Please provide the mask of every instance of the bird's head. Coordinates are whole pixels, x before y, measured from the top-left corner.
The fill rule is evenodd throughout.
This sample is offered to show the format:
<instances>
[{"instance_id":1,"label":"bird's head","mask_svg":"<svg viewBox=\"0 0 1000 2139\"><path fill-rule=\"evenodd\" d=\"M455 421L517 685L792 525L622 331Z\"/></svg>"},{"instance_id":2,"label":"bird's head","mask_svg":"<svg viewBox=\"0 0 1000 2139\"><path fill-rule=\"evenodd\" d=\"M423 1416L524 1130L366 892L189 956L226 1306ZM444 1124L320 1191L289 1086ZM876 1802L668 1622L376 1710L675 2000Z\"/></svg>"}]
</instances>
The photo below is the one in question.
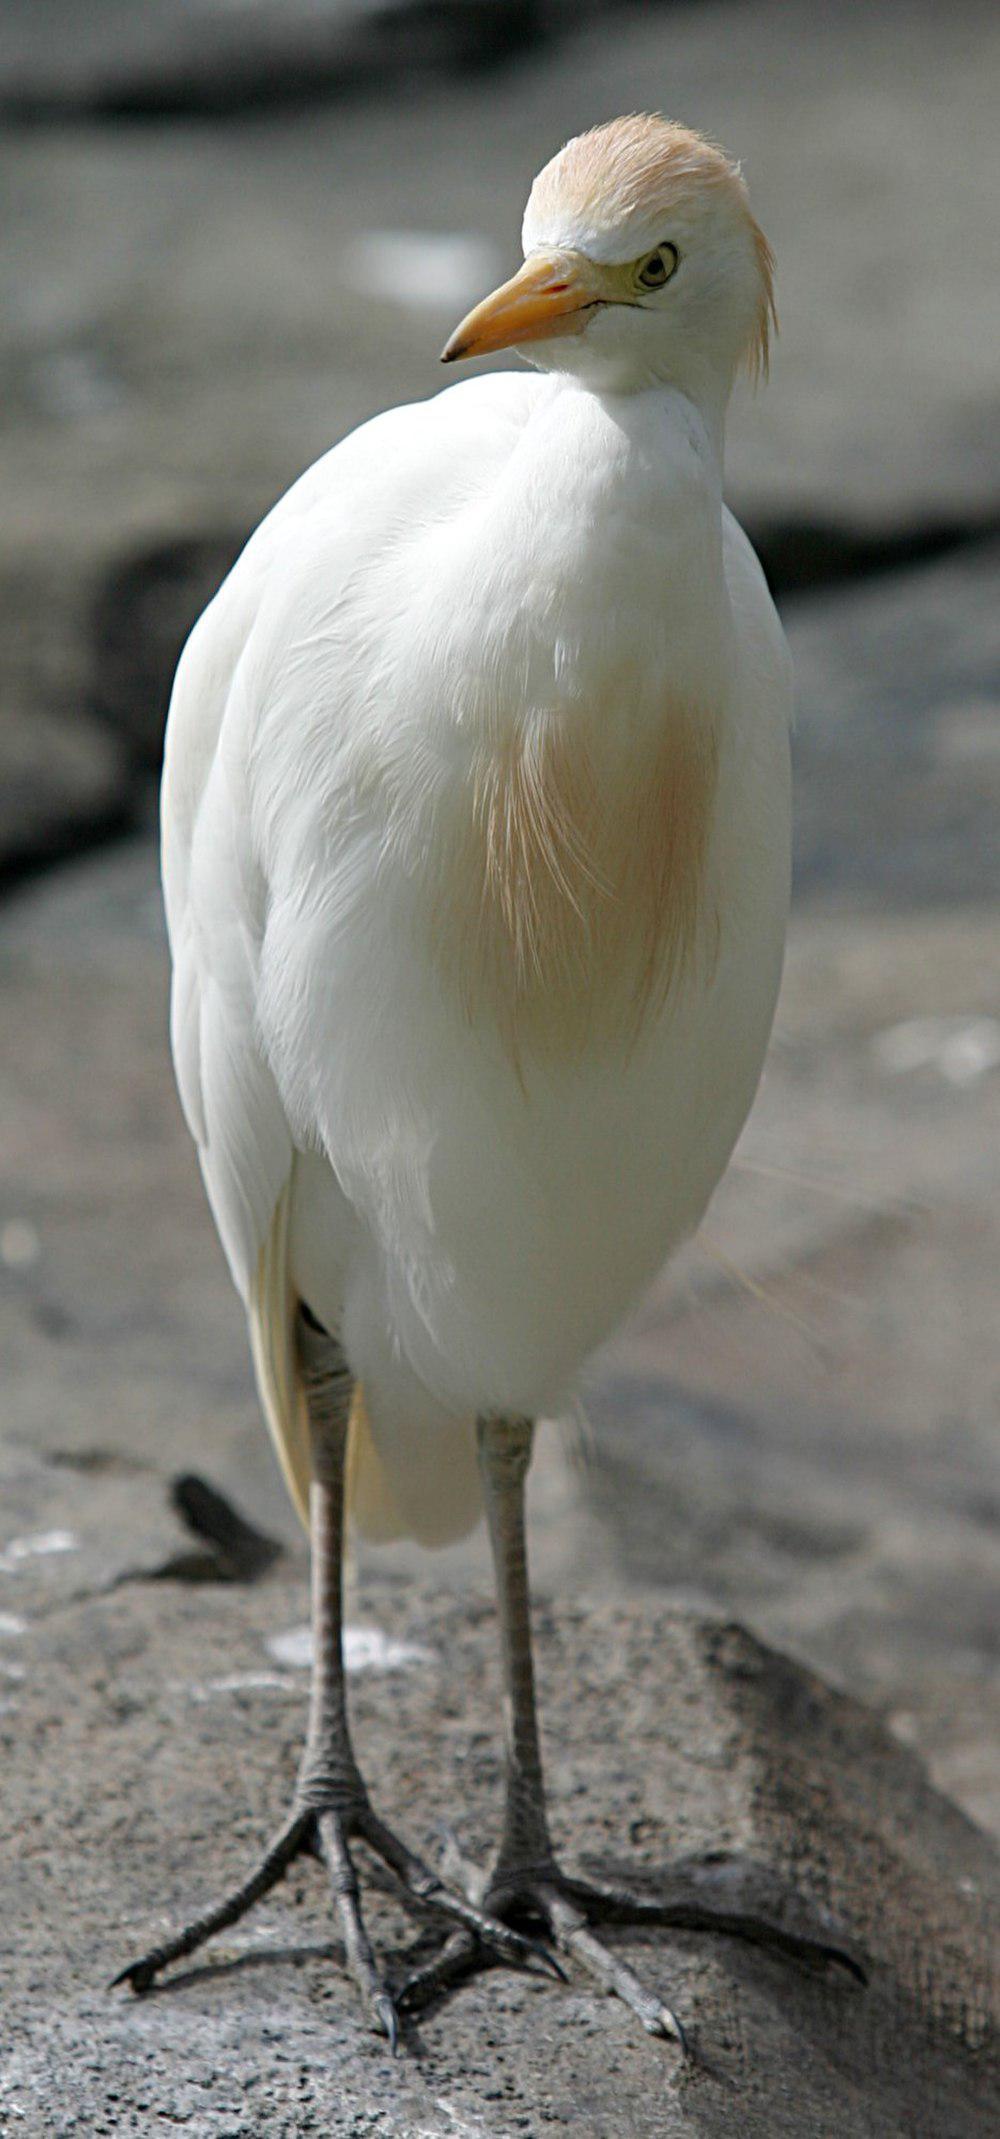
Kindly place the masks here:
<instances>
[{"instance_id":1,"label":"bird's head","mask_svg":"<svg viewBox=\"0 0 1000 2139\"><path fill-rule=\"evenodd\" d=\"M530 350L531 361L542 368L572 372L595 386L624 391L664 380L699 398L705 393L725 397L740 366L756 374L766 370L774 313L772 253L751 213L741 173L721 150L698 134L658 116L642 115L615 120L569 141L535 178L523 220L524 267L468 314L445 346L443 362L477 356L508 347Z\"/></svg>"}]
</instances>

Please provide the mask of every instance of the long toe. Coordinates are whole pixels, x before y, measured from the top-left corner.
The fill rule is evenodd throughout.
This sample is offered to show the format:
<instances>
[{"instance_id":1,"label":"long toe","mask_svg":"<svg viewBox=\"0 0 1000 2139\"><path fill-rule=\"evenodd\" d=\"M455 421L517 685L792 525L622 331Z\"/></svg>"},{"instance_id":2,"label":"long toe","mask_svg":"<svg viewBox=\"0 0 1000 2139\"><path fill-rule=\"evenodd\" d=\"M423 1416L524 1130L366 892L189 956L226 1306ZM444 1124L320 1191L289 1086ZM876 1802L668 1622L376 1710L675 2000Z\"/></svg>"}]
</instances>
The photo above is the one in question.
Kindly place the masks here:
<instances>
[{"instance_id":1,"label":"long toe","mask_svg":"<svg viewBox=\"0 0 1000 2139\"><path fill-rule=\"evenodd\" d=\"M378 1964L363 1920L357 1879L348 1844L346 1824L337 1813L331 1811L318 1814L317 1833L343 1932L347 1967L362 1996L374 2031L385 2036L394 2053L399 2039L399 2019L391 1993Z\"/></svg>"},{"instance_id":2,"label":"long toe","mask_svg":"<svg viewBox=\"0 0 1000 2139\"><path fill-rule=\"evenodd\" d=\"M845 1925L814 1901L803 1899L764 1864L722 1854L706 1859L691 1859L677 1863L666 1878L658 1878L655 1892L638 1892L608 1881L560 1875L559 1888L589 1921L693 1930L731 1936L764 1947L811 1970L837 1966L863 1986L868 1980L868 1962Z\"/></svg>"},{"instance_id":3,"label":"long toe","mask_svg":"<svg viewBox=\"0 0 1000 2139\"><path fill-rule=\"evenodd\" d=\"M637 2016L647 2033L675 2041L685 2052L687 2044L683 2027L673 2010L643 1984L634 1971L592 1933L583 1914L558 1887L540 1887L537 1897L550 1925L552 1935L559 1948L575 1961L610 1995L617 1997Z\"/></svg>"},{"instance_id":4,"label":"long toe","mask_svg":"<svg viewBox=\"0 0 1000 2139\"><path fill-rule=\"evenodd\" d=\"M490 1878L460 1854L453 1837L448 1838L446 1868L449 1878L465 1890L463 1901L377 1823L364 1834L416 1906L441 1910L456 1926L441 1948L407 1977L397 1993L400 2009L416 2009L443 1995L463 1979L497 1963L534 1963L565 1979L557 1954L630 2009L647 2033L689 2048L678 2013L593 1928L599 1923L707 1931L750 1941L809 1968L840 1966L864 1984L866 1964L841 1924L787 1890L766 1867L725 1857L679 1863L655 1891L638 1892L613 1882L566 1875L551 1861L528 1869L502 1861ZM511 1948L508 1929L527 1920L540 1922L550 1946L524 1939L516 1928Z\"/></svg>"},{"instance_id":5,"label":"long toe","mask_svg":"<svg viewBox=\"0 0 1000 2139\"><path fill-rule=\"evenodd\" d=\"M494 1955L471 1932L458 1927L448 1935L444 1943L428 1960L409 1974L398 1989L398 2003L402 2011L417 2011L452 1989L465 1978L496 1964Z\"/></svg>"},{"instance_id":6,"label":"long toe","mask_svg":"<svg viewBox=\"0 0 1000 2139\"><path fill-rule=\"evenodd\" d=\"M675 2013L620 1957L593 1934L581 1909L571 1898L558 1873L546 1876L526 1875L515 1883L508 1878L489 1898L496 1909L540 1919L554 1947L585 1972L605 1993L616 1997L634 2013L647 2033L674 2041L683 2051L687 2046L683 2028ZM463 1980L503 1958L462 1927L453 1932L438 1953L407 1977L398 1994L403 2009L415 2009L428 2004ZM565 1972L552 1954L547 1956L551 1972L566 1980Z\"/></svg>"},{"instance_id":7,"label":"long toe","mask_svg":"<svg viewBox=\"0 0 1000 2139\"><path fill-rule=\"evenodd\" d=\"M279 1831L248 1878L213 1907L193 1919L177 1932L136 1960L127 1964L113 1979L111 1988L127 1983L138 1996L148 1990L159 1973L174 1962L189 1957L217 1933L234 1925L265 1895L280 1882L293 1859L307 1847L311 1821L308 1815L296 1811Z\"/></svg>"}]
</instances>

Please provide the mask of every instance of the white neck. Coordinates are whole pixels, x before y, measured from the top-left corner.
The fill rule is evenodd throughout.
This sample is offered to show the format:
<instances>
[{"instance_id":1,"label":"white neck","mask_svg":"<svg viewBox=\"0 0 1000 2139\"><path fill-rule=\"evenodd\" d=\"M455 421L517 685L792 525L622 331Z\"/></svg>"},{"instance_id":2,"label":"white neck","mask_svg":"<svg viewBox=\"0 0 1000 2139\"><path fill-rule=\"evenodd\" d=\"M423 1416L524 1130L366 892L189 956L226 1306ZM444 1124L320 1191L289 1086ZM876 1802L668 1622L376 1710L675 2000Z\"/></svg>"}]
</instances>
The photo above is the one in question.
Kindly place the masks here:
<instances>
[{"instance_id":1,"label":"white neck","mask_svg":"<svg viewBox=\"0 0 1000 2139\"><path fill-rule=\"evenodd\" d=\"M545 374L570 380L602 400L626 401L630 397L662 396L665 403L676 400L696 410L711 440L720 471L723 466L725 423L733 382L731 371L688 350L682 361L666 370L657 367L637 368L634 351L599 350L592 344L561 341L542 346L541 350L524 349L523 356Z\"/></svg>"},{"instance_id":2,"label":"white neck","mask_svg":"<svg viewBox=\"0 0 1000 2139\"><path fill-rule=\"evenodd\" d=\"M471 511L454 546L455 575L472 576L480 595L474 644L466 641L450 585L447 552L442 553L438 594L461 659L463 681L453 704L471 709L470 677L480 672L489 699L488 677L511 658L538 712L557 702L582 702L605 688L628 723L657 722L660 684L693 694L704 691L707 668L718 672L719 687L729 656L730 623L722 558L721 411L709 411L661 380L643 390L598 390L582 379L550 374L540 385L518 445Z\"/></svg>"}]
</instances>

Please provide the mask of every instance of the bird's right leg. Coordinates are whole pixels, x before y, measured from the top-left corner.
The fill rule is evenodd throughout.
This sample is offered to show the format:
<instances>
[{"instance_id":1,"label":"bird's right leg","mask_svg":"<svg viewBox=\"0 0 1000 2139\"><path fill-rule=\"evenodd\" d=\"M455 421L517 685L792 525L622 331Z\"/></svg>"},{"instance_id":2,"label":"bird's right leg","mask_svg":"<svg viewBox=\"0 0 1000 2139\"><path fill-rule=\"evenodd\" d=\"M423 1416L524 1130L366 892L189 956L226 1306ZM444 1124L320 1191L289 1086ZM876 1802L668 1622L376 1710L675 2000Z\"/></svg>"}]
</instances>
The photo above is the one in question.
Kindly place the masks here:
<instances>
[{"instance_id":1,"label":"bird's right leg","mask_svg":"<svg viewBox=\"0 0 1000 2139\"><path fill-rule=\"evenodd\" d=\"M679 1869L663 1894L641 1894L566 1873L559 1864L549 1830L535 1697L524 1515L524 1487L531 1454L533 1427L525 1417L481 1419L478 1440L486 1514L496 1575L504 1691L505 1810L500 1848L491 1872L483 1877L474 1866L460 1866L458 1874L470 1895L492 1912L541 1920L556 1950L630 2008L649 2032L685 2044L682 2026L656 1990L643 1984L618 1950L597 1937L593 1925L604 1922L647 1928L674 1926L737 1935L817 1968L836 1963L864 1982L864 1964L839 1926L793 1902L774 1880L756 1875L753 1868L711 1860ZM401 2003L418 2006L482 1963L483 1955L460 1929L403 1987Z\"/></svg>"},{"instance_id":2,"label":"bird's right leg","mask_svg":"<svg viewBox=\"0 0 1000 2139\"><path fill-rule=\"evenodd\" d=\"M343 1655L342 1570L345 1471L352 1379L342 1347L305 1312L299 1312L298 1333L299 1363L308 1408L313 1474L310 1499L313 1661L308 1729L291 1811L252 1874L217 1905L121 1971L115 1982L126 1982L140 1994L168 1964L190 1955L216 1933L232 1925L281 1880L294 1858L307 1853L323 1860L341 1924L347 1965L362 1994L374 2026L395 2045L398 2029L396 2009L365 1928L350 1843L360 1838L391 1873L397 1898L426 1917L428 1912L450 1920L506 1961L522 1964L540 1956L535 1943L447 1886L375 1813L354 1754L348 1723Z\"/></svg>"}]
</instances>

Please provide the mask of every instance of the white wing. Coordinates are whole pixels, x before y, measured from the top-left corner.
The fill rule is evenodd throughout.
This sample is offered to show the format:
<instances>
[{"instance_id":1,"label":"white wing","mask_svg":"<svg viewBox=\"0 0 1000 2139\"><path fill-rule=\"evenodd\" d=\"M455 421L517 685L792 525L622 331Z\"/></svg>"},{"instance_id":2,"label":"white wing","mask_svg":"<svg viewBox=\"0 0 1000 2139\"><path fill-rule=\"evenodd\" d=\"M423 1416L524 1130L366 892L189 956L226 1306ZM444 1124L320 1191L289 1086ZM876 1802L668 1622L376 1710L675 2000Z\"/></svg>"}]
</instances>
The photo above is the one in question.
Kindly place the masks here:
<instances>
[{"instance_id":1,"label":"white wing","mask_svg":"<svg viewBox=\"0 0 1000 2139\"><path fill-rule=\"evenodd\" d=\"M198 1149L209 1198L234 1280L246 1301L273 1211L292 1167L292 1141L274 1081L255 1040L256 994L262 890L246 849L246 832L219 747L224 720L236 688L244 637L234 586L229 582L193 632L179 666L169 716L162 802L162 868L172 960L171 1040L182 1107Z\"/></svg>"},{"instance_id":2,"label":"white wing","mask_svg":"<svg viewBox=\"0 0 1000 2139\"><path fill-rule=\"evenodd\" d=\"M318 698L328 709L342 687L336 646L311 648L306 584L316 579L347 609L394 527L448 490L455 446L480 447L483 394L516 421L536 382L473 380L430 403L390 411L358 430L304 474L264 521L189 638L178 668L168 718L162 798L162 872L172 959L171 1040L181 1103L198 1151L207 1193L233 1278L246 1304L259 1391L292 1495L304 1513L308 1474L306 1430L295 1370L288 1238L296 1157L292 1128L259 1032L260 959L267 918L268 884L262 856L270 826L308 785L306 734ZM272 694L279 696L286 747L274 758L279 788L255 812L253 743ZM317 1144L316 1123L299 1122L299 1146ZM337 1192L324 1216L336 1226ZM330 1262L338 1263L338 1241L329 1238Z\"/></svg>"},{"instance_id":3,"label":"white wing","mask_svg":"<svg viewBox=\"0 0 1000 2139\"><path fill-rule=\"evenodd\" d=\"M169 715L162 801L162 866L172 959L171 1038L178 1087L186 1119L197 1146L208 1197L235 1283L247 1307L254 1364L261 1402L292 1498L305 1518L308 1474L307 1428L295 1369L292 1302L287 1267L287 1219L295 1151L275 1081L256 1038L256 998L264 887L250 853L238 773L225 761L224 730L240 692L240 665L251 631L258 589L252 560L245 557L192 634L178 669Z\"/></svg>"}]
</instances>

